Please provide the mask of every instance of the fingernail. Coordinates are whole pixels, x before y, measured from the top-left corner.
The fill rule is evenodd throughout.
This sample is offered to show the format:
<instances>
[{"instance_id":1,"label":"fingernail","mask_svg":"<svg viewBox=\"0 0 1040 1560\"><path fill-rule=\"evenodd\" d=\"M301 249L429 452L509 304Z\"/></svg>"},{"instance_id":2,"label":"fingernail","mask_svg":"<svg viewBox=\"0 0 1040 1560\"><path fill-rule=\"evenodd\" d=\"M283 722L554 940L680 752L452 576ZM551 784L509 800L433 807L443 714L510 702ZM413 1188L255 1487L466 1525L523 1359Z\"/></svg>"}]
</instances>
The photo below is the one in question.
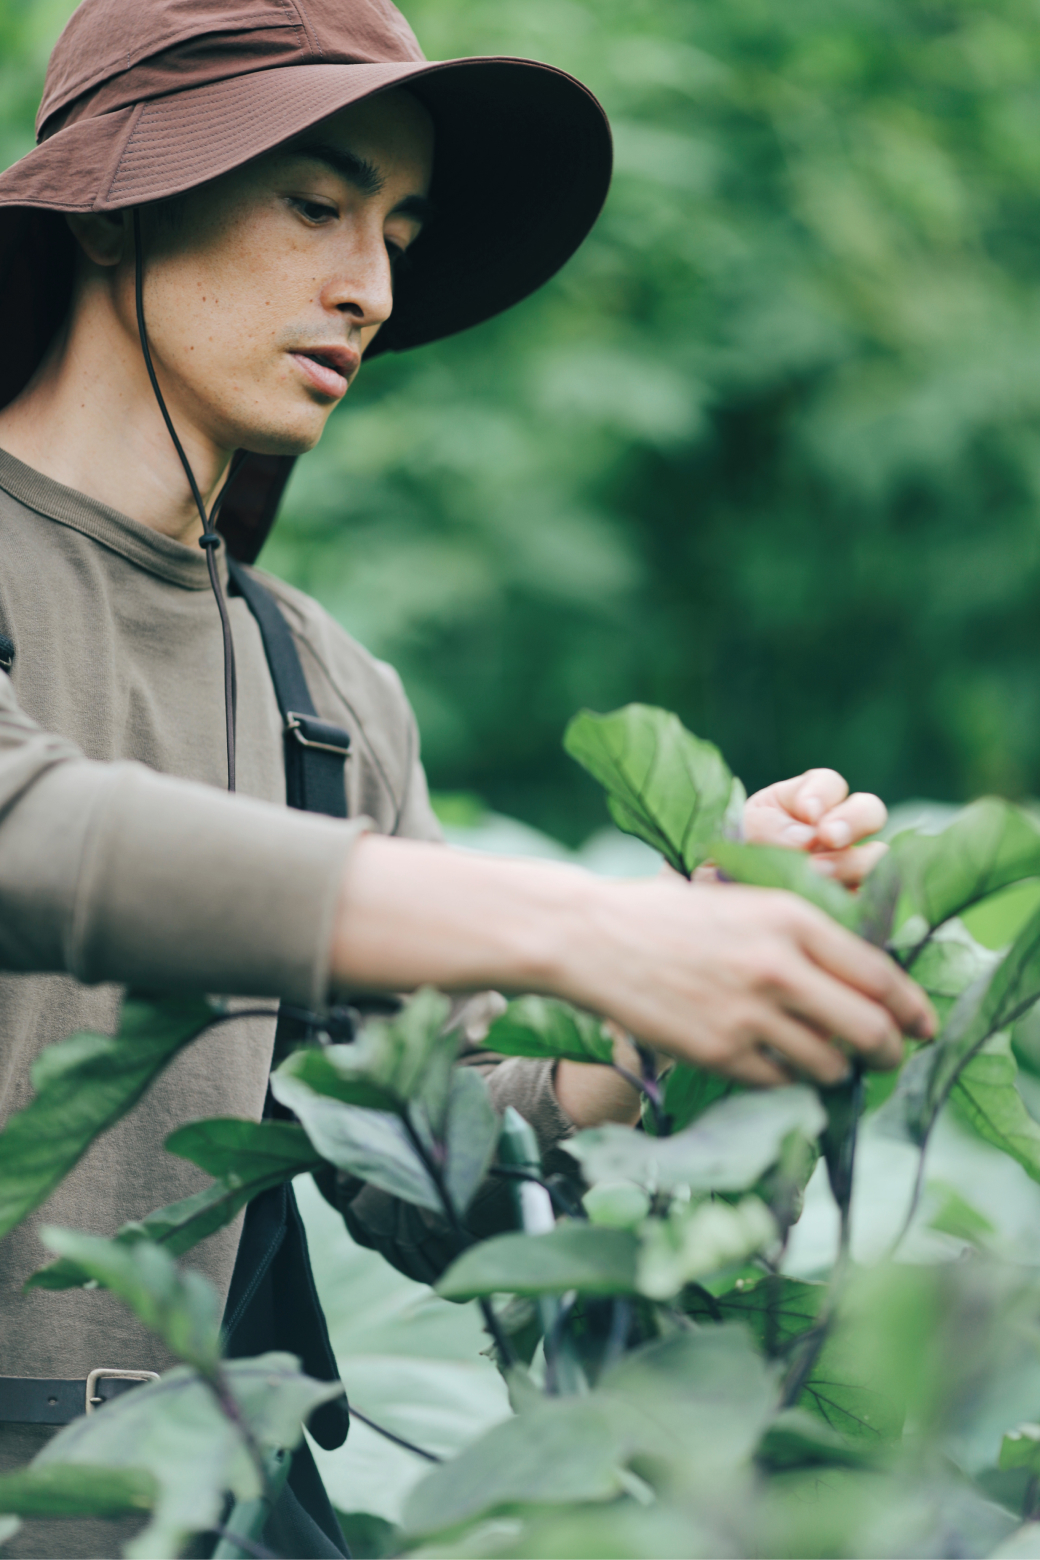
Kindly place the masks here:
<instances>
[{"instance_id":1,"label":"fingernail","mask_svg":"<svg viewBox=\"0 0 1040 1560\"><path fill-rule=\"evenodd\" d=\"M815 831L807 825L796 823L785 826L781 836L785 844L795 847L806 846L813 837Z\"/></svg>"},{"instance_id":2,"label":"fingernail","mask_svg":"<svg viewBox=\"0 0 1040 1560\"><path fill-rule=\"evenodd\" d=\"M837 820L825 826L821 832L834 849L840 849L846 847L851 841L852 836L850 826L843 821Z\"/></svg>"},{"instance_id":3,"label":"fingernail","mask_svg":"<svg viewBox=\"0 0 1040 1560\"><path fill-rule=\"evenodd\" d=\"M915 1022L911 1032L917 1039L929 1039L933 1037L936 1031L937 1023L934 1015L929 1013L924 1015Z\"/></svg>"},{"instance_id":4,"label":"fingernail","mask_svg":"<svg viewBox=\"0 0 1040 1560\"><path fill-rule=\"evenodd\" d=\"M816 823L822 815L824 810L823 803L819 797L812 795L801 800L802 809L812 822Z\"/></svg>"}]
</instances>

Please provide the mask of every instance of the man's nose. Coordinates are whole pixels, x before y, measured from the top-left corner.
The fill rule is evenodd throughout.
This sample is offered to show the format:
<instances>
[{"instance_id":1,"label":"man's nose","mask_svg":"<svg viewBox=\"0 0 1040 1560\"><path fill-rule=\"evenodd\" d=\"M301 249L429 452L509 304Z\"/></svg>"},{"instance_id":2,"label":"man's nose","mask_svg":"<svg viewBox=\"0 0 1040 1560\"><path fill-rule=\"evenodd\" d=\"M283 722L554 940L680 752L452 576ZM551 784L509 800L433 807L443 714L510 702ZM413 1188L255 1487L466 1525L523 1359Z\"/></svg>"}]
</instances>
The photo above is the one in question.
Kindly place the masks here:
<instances>
[{"instance_id":1,"label":"man's nose","mask_svg":"<svg viewBox=\"0 0 1040 1560\"><path fill-rule=\"evenodd\" d=\"M322 290L321 301L325 308L334 309L347 316L361 329L379 327L389 318L393 303L392 266L381 231L376 235L357 235L339 273L328 280Z\"/></svg>"}]
</instances>

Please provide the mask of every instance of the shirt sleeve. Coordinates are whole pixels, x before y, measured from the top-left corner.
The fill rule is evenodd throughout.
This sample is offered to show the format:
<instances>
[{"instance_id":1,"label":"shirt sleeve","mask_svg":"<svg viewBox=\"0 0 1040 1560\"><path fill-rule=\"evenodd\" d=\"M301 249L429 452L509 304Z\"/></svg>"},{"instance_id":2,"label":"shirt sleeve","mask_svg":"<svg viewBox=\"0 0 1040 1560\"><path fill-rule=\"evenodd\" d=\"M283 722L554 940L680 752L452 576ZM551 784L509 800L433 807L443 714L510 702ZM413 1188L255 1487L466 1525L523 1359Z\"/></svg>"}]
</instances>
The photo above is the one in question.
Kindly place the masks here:
<instances>
[{"instance_id":1,"label":"shirt sleeve","mask_svg":"<svg viewBox=\"0 0 1040 1560\"><path fill-rule=\"evenodd\" d=\"M204 785L160 775L135 762L99 763L87 759L75 745L40 728L18 707L10 680L0 673L0 970L67 973L86 983L111 981L143 988L281 997L305 1007L320 1007L327 999L333 921L347 854L367 820L336 821L221 792Z\"/></svg>"}]
</instances>

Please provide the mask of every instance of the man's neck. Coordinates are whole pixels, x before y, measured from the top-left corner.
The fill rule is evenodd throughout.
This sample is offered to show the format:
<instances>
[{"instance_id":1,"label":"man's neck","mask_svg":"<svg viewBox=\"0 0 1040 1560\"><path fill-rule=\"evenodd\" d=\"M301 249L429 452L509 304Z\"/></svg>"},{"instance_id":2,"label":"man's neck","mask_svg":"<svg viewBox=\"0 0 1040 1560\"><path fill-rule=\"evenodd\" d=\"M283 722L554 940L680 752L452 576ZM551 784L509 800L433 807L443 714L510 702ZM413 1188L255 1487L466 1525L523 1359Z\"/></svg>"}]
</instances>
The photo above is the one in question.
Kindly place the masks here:
<instances>
[{"instance_id":1,"label":"man's neck","mask_svg":"<svg viewBox=\"0 0 1040 1560\"><path fill-rule=\"evenodd\" d=\"M51 479L91 497L176 541L192 545L202 533L201 521L184 472L150 384L139 344L113 329L101 310L75 309L70 327L59 334L33 379L17 399L0 412L0 448ZM218 449L196 430L168 398L171 416L208 509L225 473L231 452Z\"/></svg>"}]
</instances>

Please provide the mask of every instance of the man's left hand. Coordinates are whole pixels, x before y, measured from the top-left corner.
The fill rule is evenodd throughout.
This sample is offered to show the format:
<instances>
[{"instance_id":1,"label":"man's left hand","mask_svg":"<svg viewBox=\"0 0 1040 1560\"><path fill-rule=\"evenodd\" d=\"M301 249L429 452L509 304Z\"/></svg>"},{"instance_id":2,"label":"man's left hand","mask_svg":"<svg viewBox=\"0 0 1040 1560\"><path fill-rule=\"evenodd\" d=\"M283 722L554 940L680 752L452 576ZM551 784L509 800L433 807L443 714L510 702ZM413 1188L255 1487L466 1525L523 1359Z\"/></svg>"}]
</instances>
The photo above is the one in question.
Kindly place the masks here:
<instances>
[{"instance_id":1,"label":"man's left hand","mask_svg":"<svg viewBox=\"0 0 1040 1560\"><path fill-rule=\"evenodd\" d=\"M804 850L811 853L816 869L850 887L856 887L876 864L887 848L881 841L859 846L855 842L882 829L888 813L880 798L870 793L849 794L847 782L835 770L820 768L772 785L749 797L744 808L744 836L749 842Z\"/></svg>"}]
</instances>

